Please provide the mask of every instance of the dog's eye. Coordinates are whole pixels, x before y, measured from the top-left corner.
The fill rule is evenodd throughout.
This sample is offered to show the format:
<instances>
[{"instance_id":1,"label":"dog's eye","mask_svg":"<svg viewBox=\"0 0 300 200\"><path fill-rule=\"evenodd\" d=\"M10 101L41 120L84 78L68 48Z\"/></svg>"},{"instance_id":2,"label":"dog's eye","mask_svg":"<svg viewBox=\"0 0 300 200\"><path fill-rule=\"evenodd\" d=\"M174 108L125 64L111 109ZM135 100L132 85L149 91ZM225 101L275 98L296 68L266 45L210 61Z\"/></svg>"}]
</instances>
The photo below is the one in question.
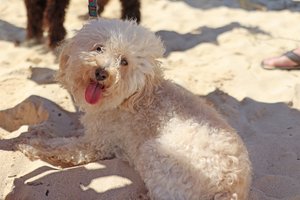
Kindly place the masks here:
<instances>
[{"instance_id":1,"label":"dog's eye","mask_svg":"<svg viewBox=\"0 0 300 200\"><path fill-rule=\"evenodd\" d=\"M128 64L128 60L127 62L126 58L122 58L120 62L121 65L123 66L127 66Z\"/></svg>"},{"instance_id":2,"label":"dog's eye","mask_svg":"<svg viewBox=\"0 0 300 200\"><path fill-rule=\"evenodd\" d=\"M95 49L97 52L102 53L104 52L104 46L100 45L102 46L97 46Z\"/></svg>"}]
</instances>

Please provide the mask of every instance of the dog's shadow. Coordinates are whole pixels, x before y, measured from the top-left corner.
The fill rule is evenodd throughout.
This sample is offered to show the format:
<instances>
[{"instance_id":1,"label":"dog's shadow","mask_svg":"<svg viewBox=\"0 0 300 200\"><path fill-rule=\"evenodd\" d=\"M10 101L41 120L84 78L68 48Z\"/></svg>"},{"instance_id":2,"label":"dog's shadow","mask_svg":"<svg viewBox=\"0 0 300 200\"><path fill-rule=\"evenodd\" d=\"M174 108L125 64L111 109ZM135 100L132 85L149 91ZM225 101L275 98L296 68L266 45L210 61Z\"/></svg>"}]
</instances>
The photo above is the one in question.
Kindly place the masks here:
<instances>
[{"instance_id":1,"label":"dog's shadow","mask_svg":"<svg viewBox=\"0 0 300 200\"><path fill-rule=\"evenodd\" d=\"M185 51L194 47L201 43L212 43L218 45L218 37L222 34L237 28L241 28L247 30L251 34L257 34L270 35L269 33L257 27L247 26L242 25L237 22L233 22L226 25L220 27L214 28L203 26L191 31L191 32L183 34L178 33L174 31L165 30L161 30L155 33L163 40L166 49L165 56L168 56L171 52L178 51Z\"/></svg>"},{"instance_id":2,"label":"dog's shadow","mask_svg":"<svg viewBox=\"0 0 300 200\"><path fill-rule=\"evenodd\" d=\"M217 90L204 97L223 115L232 127L236 129L238 133L242 138L249 152L253 167L253 180L252 189L249 199L270 199L266 197L282 198L281 194L272 188L298 188L290 190L289 196L297 199L300 195L299 171L300 167L300 122L300 111L296 109L291 108L288 103L281 102L275 103L267 103L256 101L250 98L245 98L240 101L218 90Z\"/></svg>"},{"instance_id":3,"label":"dog's shadow","mask_svg":"<svg viewBox=\"0 0 300 200\"><path fill-rule=\"evenodd\" d=\"M281 102L277 103L269 103L259 102L249 98L246 98L240 101L231 96L221 91L217 90L203 97L206 101L217 109L233 128L235 128L245 143L249 152L253 167L254 174L253 179L252 193L258 190L263 191L266 195L277 197L271 192L274 190L269 191L260 184L263 182L269 180L268 174L275 174L272 176L278 178L277 182L268 182L268 185L276 187L295 187L296 178L300 176L299 172L300 164L300 145L300 112L292 108L286 103ZM95 170L86 169L86 166L82 166L58 171L43 175L44 172L51 169L42 168L29 173L23 177L15 179L15 191L22 190L30 190L25 194L32 195L37 192L44 191L44 193L38 195L48 195L47 199L51 199L49 194L55 194L55 192L74 191L75 199L86 199L106 199L106 196L116 192L128 191L128 186L102 192L87 188L87 185L92 184L99 179L102 179L108 176L124 176L117 173L123 171L123 167L110 171L113 167L108 167ZM30 124L32 126L44 128L48 123L54 126L46 126L48 131L51 127L54 132L58 129L76 130L81 126L78 124L78 113L72 113L65 111L54 103L44 98L33 96L13 108L2 111L0 111L0 127L10 131L17 130L22 124ZM15 151L11 147L22 137L26 137L26 133L16 138L0 140L0 149L7 151ZM33 121L28 121L28 112L37 117ZM143 185L141 179L136 179L139 180L131 182ZM105 165L110 166L102 160L98 165ZM34 190L34 187L42 187L42 190ZM285 176L287 181L282 180ZM60 135L67 137L71 135ZM69 196L64 199L70 199ZM68 121L66 126L65 120ZM31 183L33 179L35 183ZM300 195L299 191L296 195ZM260 199L264 199L262 195Z\"/></svg>"},{"instance_id":4,"label":"dog's shadow","mask_svg":"<svg viewBox=\"0 0 300 200\"><path fill-rule=\"evenodd\" d=\"M126 163L116 159L113 159L76 167L63 169L57 169L47 166L43 166L20 177L14 179L14 189L6 196L5 200L25 199L29 199L33 200L38 199L62 200L73 199L87 199L110 200L139 199L138 198L146 195L147 192L142 181L136 172Z\"/></svg>"}]
</instances>

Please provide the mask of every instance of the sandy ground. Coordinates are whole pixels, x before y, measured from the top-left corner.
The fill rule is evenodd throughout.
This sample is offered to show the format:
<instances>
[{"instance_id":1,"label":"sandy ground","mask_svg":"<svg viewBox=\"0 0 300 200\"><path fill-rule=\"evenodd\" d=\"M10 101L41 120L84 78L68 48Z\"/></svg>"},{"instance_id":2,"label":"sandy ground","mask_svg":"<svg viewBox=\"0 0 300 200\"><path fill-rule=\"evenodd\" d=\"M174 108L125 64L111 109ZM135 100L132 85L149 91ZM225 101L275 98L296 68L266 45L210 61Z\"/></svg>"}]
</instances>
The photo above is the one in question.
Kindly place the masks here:
<instances>
[{"instance_id":1,"label":"sandy ground","mask_svg":"<svg viewBox=\"0 0 300 200\"><path fill-rule=\"evenodd\" d=\"M260 63L263 58L273 55L277 55L294 48L300 43L299 5L288 1L255 1L264 4L271 10L254 10L250 11L240 8L237 1L199 0L172 1L168 0L142 0L142 25L157 33L164 41L167 49L165 58L162 59L167 77L211 102L240 134L248 148L254 169L253 182L250 196L250 200L300 200L300 75L300 71L269 71L261 69ZM29 48L22 45L25 37L26 15L24 4L21 0L0 1L0 93L1 97L0 106L0 144L0 199L27 199L34 200L49 199L53 200L86 199L123 200L146 192L140 177L125 163L115 160L101 161L78 167L63 169L58 169L40 160L30 161L21 153L12 148L20 133L27 132L28 126L48 120L55 124L55 130L77 129L75 109L68 93L53 81L52 77L58 67L55 56L42 45ZM68 10L65 24L68 31L68 38L86 22L77 17L87 13L86 1L72 0ZM120 8L118 1L114 0L107 7L103 16L111 18L120 16ZM22 102L19 107L9 109Z\"/></svg>"}]
</instances>

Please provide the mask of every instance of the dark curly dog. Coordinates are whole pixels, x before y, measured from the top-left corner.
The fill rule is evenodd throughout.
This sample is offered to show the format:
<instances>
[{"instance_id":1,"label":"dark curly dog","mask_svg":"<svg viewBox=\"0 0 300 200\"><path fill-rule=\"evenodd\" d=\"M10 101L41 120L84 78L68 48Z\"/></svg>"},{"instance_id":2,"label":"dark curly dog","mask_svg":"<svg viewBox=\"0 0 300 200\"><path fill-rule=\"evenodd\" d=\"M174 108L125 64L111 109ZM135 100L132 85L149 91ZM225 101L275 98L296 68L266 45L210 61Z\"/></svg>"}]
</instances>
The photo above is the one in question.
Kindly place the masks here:
<instances>
[{"instance_id":1,"label":"dark curly dog","mask_svg":"<svg viewBox=\"0 0 300 200\"><path fill-rule=\"evenodd\" d=\"M25 4L27 12L27 34L26 38L30 40L31 38L37 42L41 42L42 41L44 29L48 28L48 46L51 48L55 48L60 41L63 40L66 34L66 30L63 25L65 18L66 9L69 4L70 0L25 0Z\"/></svg>"},{"instance_id":2,"label":"dark curly dog","mask_svg":"<svg viewBox=\"0 0 300 200\"><path fill-rule=\"evenodd\" d=\"M140 6L140 0L120 0L122 7L122 14L121 18L124 19L133 19L137 21L139 23L141 19ZM108 0L99 0L97 1L98 9L98 16L101 16L101 14L104 10L105 5L110 1Z\"/></svg>"},{"instance_id":3,"label":"dark curly dog","mask_svg":"<svg viewBox=\"0 0 300 200\"><path fill-rule=\"evenodd\" d=\"M27 33L26 38L35 42L42 43L43 33L46 28L48 31L48 46L52 49L58 45L61 40L63 40L66 34L66 30L63 25L65 19L66 9L68 7L70 0L25 0L25 4L27 12ZM138 22L140 22L141 15L140 12L140 0L120 0L122 5L122 19L134 19ZM98 10L98 15L100 16L109 0L97 0Z\"/></svg>"}]
</instances>

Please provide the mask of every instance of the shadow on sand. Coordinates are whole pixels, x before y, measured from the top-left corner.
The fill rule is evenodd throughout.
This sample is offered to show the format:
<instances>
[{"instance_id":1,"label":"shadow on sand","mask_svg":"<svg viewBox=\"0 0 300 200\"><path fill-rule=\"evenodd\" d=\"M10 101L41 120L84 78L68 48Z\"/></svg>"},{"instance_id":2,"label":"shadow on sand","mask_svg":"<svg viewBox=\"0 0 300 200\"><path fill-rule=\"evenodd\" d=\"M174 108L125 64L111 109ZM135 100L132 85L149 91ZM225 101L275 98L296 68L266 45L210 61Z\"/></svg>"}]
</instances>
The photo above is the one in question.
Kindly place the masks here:
<instances>
[{"instance_id":1,"label":"shadow on sand","mask_svg":"<svg viewBox=\"0 0 300 200\"><path fill-rule=\"evenodd\" d=\"M291 11L300 11L300 3L296 1L290 0L274 0L270 1L266 0L221 0L223 1L217 0L208 0L204 1L196 0L171 0L169 1L177 2L181 1L192 7L200 9L210 9L218 7L227 7L236 9L257 10L280 10L287 9Z\"/></svg>"},{"instance_id":2,"label":"shadow on sand","mask_svg":"<svg viewBox=\"0 0 300 200\"><path fill-rule=\"evenodd\" d=\"M55 200L82 199L114 200L139 199L139 195L141 200L143 195L147 192L142 181L137 173L127 164L117 159L112 159L77 167L62 169L57 169L47 166L43 166L21 177L15 178L13 191L6 196L5 200L28 199L34 200L43 199ZM98 190L100 188L101 191L96 191L94 188L97 183ZM113 185L114 181L119 181L119 185Z\"/></svg>"},{"instance_id":3,"label":"shadow on sand","mask_svg":"<svg viewBox=\"0 0 300 200\"><path fill-rule=\"evenodd\" d=\"M223 34L237 28L241 28L247 30L251 34L257 34L270 35L269 33L257 27L251 27L242 25L236 21L221 27L216 28L212 28L205 26L200 27L188 33L182 34L178 33L174 31L163 30L156 32L156 35L160 36L164 43L166 48L165 56L168 56L171 52L176 51L184 51L192 48L196 46L201 43L209 43L218 44L218 37Z\"/></svg>"},{"instance_id":4,"label":"shadow on sand","mask_svg":"<svg viewBox=\"0 0 300 200\"><path fill-rule=\"evenodd\" d=\"M53 84L58 82L55 80L56 70L51 69L43 67L30 67L31 75L29 78L30 80L35 82L40 85L49 84Z\"/></svg>"},{"instance_id":5,"label":"shadow on sand","mask_svg":"<svg viewBox=\"0 0 300 200\"><path fill-rule=\"evenodd\" d=\"M0 40L12 42L18 45L25 40L25 36L26 32L24 28L18 27L10 23L0 19Z\"/></svg>"}]
</instances>

